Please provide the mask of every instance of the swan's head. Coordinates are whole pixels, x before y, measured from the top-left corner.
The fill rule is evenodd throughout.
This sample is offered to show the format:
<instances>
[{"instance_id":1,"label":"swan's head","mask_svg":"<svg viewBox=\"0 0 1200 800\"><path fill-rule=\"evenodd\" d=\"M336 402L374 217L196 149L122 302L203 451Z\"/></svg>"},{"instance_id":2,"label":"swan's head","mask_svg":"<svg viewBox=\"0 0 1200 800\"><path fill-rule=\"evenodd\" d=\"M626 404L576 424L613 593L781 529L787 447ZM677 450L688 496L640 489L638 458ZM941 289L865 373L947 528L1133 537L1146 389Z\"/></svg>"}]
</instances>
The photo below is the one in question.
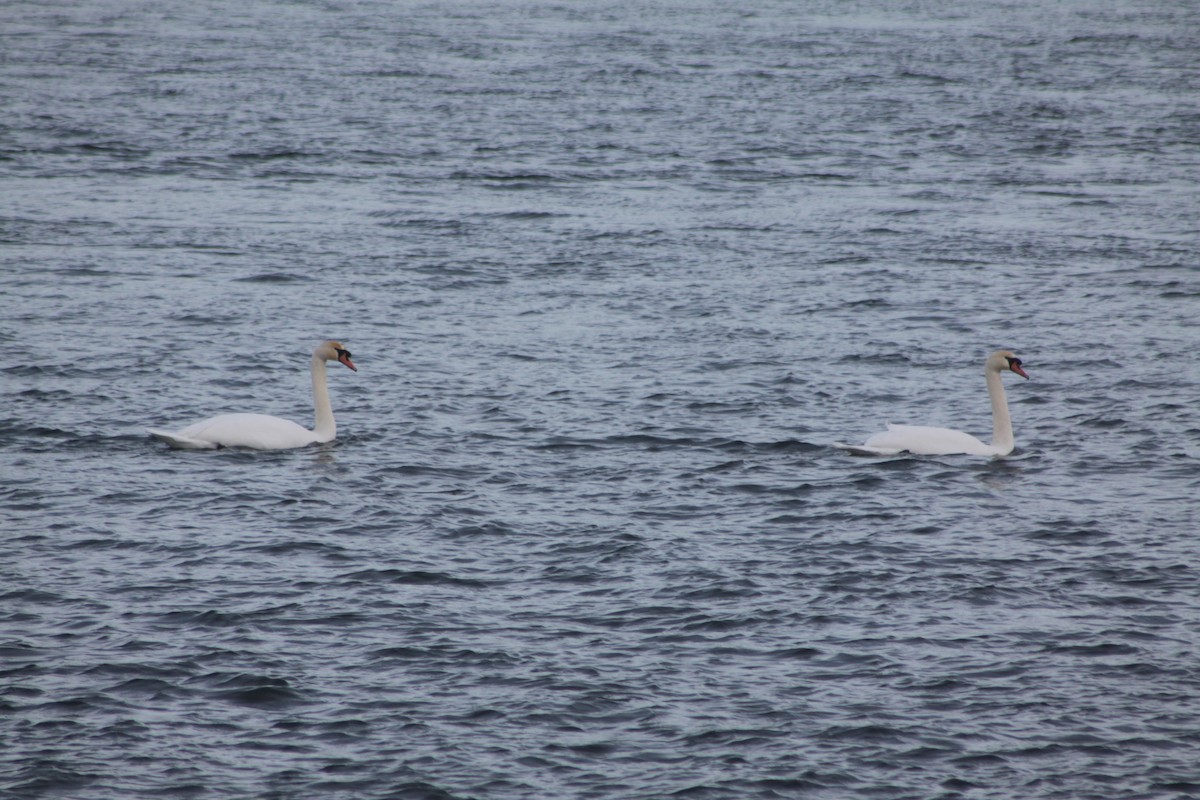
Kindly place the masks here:
<instances>
[{"instance_id":1,"label":"swan's head","mask_svg":"<svg viewBox=\"0 0 1200 800\"><path fill-rule=\"evenodd\" d=\"M327 361L337 361L354 371L358 371L351 359L351 353L343 347L340 342L333 340L327 340L319 345L314 351L314 355Z\"/></svg>"},{"instance_id":2,"label":"swan's head","mask_svg":"<svg viewBox=\"0 0 1200 800\"><path fill-rule=\"evenodd\" d=\"M1007 371L1011 371L1027 379L1030 378L1022 367L1022 361L1013 352L1005 350L993 352L989 357L986 366L988 370L998 372Z\"/></svg>"}]
</instances>

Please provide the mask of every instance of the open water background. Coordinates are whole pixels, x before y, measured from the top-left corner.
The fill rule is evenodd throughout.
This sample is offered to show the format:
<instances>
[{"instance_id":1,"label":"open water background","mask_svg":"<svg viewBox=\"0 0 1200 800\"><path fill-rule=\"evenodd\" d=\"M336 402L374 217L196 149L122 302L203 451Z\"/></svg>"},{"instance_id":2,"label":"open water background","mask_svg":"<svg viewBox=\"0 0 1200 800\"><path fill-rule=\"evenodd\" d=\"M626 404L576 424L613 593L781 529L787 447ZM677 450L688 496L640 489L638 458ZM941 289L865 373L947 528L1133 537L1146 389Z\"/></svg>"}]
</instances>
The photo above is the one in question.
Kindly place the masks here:
<instances>
[{"instance_id":1,"label":"open water background","mask_svg":"<svg viewBox=\"0 0 1200 800\"><path fill-rule=\"evenodd\" d=\"M0 504L0 798L1172 798L1200 796L1200 597L1196 508L1200 484L1200 257L1200 5L1190 2L710 2L34 2L0 8ZM321 338L341 338L361 370L330 369L340 437L331 445L277 453L169 451L142 433L226 411L259 411L311 421L307 352ZM1006 379L1019 448L1010 458L854 458L829 443L862 440L889 420L991 431L980 364L995 346L1017 350L1033 380Z\"/></svg>"}]
</instances>

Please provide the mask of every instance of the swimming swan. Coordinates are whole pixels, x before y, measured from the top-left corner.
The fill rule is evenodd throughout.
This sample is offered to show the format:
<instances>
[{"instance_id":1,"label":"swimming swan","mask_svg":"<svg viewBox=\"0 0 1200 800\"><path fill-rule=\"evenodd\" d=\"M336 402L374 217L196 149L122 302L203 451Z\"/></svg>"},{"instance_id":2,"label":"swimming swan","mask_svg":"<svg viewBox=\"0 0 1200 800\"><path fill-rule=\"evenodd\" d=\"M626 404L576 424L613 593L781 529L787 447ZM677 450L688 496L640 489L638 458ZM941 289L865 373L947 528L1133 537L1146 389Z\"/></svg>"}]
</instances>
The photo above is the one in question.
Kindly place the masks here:
<instances>
[{"instance_id":1,"label":"swimming swan","mask_svg":"<svg viewBox=\"0 0 1200 800\"><path fill-rule=\"evenodd\" d=\"M175 449L214 449L224 447L242 447L266 450L279 450L332 441L336 434L336 425L332 411L327 386L326 361L337 361L354 371L358 370L351 360L351 354L337 341L329 340L318 345L312 353L311 370L315 411L315 429L310 430L289 420L264 414L242 413L219 415L194 424L176 432L148 429L148 433Z\"/></svg>"},{"instance_id":2,"label":"swimming swan","mask_svg":"<svg viewBox=\"0 0 1200 800\"><path fill-rule=\"evenodd\" d=\"M962 454L998 456L1008 455L1014 448L1012 425L1001 377L1002 371L1011 371L1025 378L1030 378L1023 369L1021 360L1009 351L995 351L985 361L985 376L992 407L993 425L993 439L990 445L964 432L945 428L888 424L888 430L871 436L862 446L836 444L834 445L859 455L893 455L905 451L920 455L939 455Z\"/></svg>"}]
</instances>

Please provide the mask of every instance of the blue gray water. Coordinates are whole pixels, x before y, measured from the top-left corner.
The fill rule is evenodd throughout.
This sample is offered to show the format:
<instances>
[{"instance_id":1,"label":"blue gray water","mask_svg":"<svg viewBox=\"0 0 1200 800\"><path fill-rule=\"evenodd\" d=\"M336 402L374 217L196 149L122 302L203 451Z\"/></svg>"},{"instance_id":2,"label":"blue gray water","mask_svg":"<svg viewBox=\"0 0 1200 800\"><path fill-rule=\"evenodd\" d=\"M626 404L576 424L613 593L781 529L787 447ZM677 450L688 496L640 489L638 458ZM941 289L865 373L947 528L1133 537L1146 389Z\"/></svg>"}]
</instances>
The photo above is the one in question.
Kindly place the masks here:
<instances>
[{"instance_id":1,"label":"blue gray water","mask_svg":"<svg viewBox=\"0 0 1200 800\"><path fill-rule=\"evenodd\" d=\"M0 471L0 798L729 798L1180 798L1200 795L1200 545L1195 514L1200 483L1200 199L1200 6L1188 0L940 3L901 2L510 2L38 2L0 9ZM360 370L330 369L338 441L290 452L172 452L143 433L234 410L312 420L306 353L329 336L345 342ZM1018 445L1011 458L853 458L830 443L859 442L891 420L991 433L981 362L997 346L1017 351L1033 379L1006 378Z\"/></svg>"}]
</instances>

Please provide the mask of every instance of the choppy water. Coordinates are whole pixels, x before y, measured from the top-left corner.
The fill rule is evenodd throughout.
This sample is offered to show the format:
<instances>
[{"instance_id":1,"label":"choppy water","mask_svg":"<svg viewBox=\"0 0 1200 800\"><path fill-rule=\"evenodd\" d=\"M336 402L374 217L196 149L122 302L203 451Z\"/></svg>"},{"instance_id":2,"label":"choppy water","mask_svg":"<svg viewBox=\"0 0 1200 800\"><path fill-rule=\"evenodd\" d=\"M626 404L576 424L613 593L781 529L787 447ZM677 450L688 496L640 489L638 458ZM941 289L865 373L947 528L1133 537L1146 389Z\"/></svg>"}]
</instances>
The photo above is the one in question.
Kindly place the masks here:
<instances>
[{"instance_id":1,"label":"choppy water","mask_svg":"<svg viewBox=\"0 0 1200 800\"><path fill-rule=\"evenodd\" d=\"M1200 272L1196 181L1200 171L1200 5L1172 2L761 3L751 12L716 3L112 3L8 3L0 30L1 270L0 796L15 798L1173 798L1200 795L1200 600L1198 563ZM360 371L330 370L340 438L331 445L278 453L168 451L142 433L230 410L311 419L306 352L326 336L346 342ZM997 346L1016 349L1033 379L1007 381L1019 448L1010 458L853 458L829 443L862 440L889 420L991 431L980 363Z\"/></svg>"}]
</instances>

